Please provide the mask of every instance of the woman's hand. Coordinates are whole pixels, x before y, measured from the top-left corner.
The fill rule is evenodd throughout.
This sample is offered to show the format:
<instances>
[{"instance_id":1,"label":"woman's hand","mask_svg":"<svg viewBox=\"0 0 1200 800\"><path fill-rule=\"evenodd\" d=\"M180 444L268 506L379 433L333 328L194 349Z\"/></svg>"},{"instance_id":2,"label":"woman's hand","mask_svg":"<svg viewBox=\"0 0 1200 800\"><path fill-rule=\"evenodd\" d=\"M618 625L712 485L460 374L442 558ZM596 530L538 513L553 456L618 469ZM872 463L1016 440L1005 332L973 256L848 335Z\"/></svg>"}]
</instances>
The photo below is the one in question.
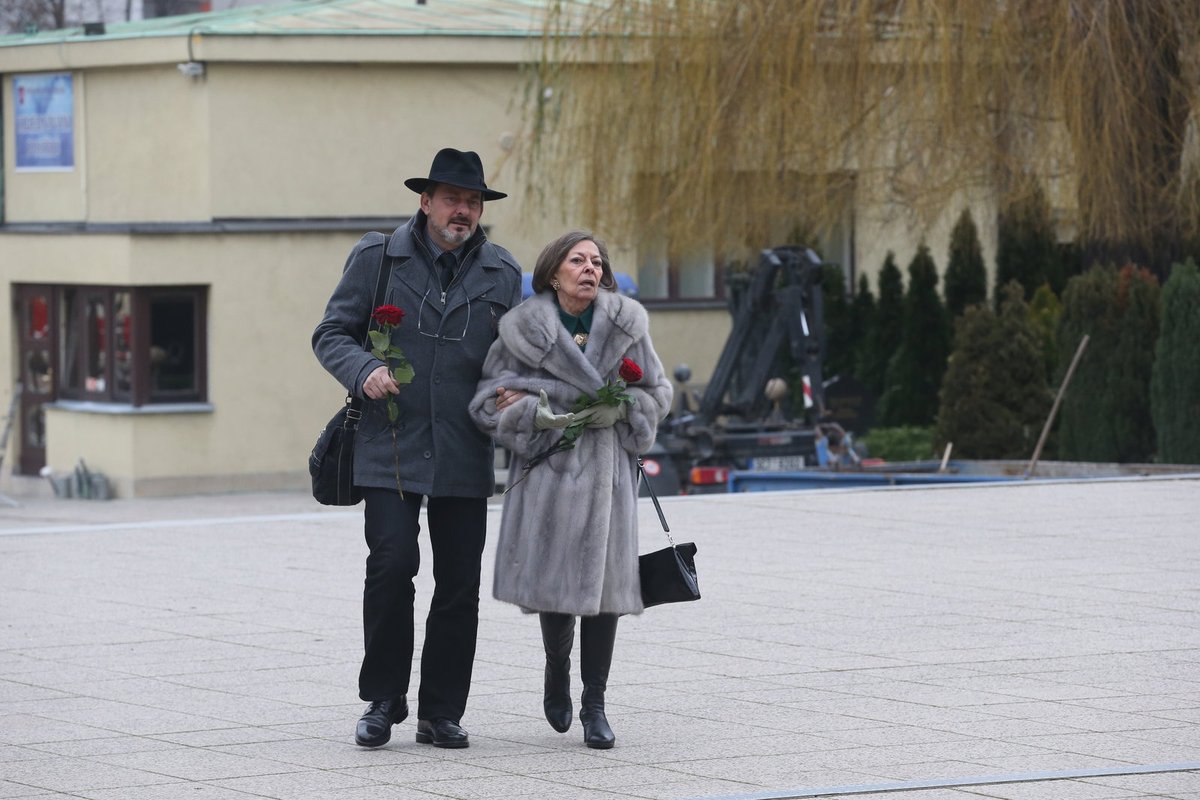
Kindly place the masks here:
<instances>
[{"instance_id":1,"label":"woman's hand","mask_svg":"<svg viewBox=\"0 0 1200 800\"><path fill-rule=\"evenodd\" d=\"M627 408L624 402L617 405L597 405L589 407L575 414L575 421L585 421L588 428L602 428L611 427L617 422L627 418Z\"/></svg>"},{"instance_id":2,"label":"woman's hand","mask_svg":"<svg viewBox=\"0 0 1200 800\"><path fill-rule=\"evenodd\" d=\"M535 429L560 429L565 428L575 421L575 413L555 414L551 411L546 393L543 389L540 393L534 420Z\"/></svg>"}]
</instances>

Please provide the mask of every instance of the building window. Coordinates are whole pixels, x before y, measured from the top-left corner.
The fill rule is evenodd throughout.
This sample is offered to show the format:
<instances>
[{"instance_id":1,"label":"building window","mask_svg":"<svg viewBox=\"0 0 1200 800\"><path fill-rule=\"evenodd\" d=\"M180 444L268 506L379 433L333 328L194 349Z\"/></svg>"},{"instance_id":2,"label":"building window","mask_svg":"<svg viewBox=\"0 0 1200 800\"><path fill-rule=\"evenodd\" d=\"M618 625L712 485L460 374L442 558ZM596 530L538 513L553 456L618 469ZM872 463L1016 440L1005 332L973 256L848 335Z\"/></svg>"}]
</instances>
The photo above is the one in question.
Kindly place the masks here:
<instances>
[{"instance_id":1,"label":"building window","mask_svg":"<svg viewBox=\"0 0 1200 800\"><path fill-rule=\"evenodd\" d=\"M725 296L723 275L725 270L716 260L710 248L693 248L676 253L670 251L664 243L656 242L642 248L639 253L639 264L637 278L639 299L651 301L707 301L720 300Z\"/></svg>"},{"instance_id":2,"label":"building window","mask_svg":"<svg viewBox=\"0 0 1200 800\"><path fill-rule=\"evenodd\" d=\"M144 287L58 286L52 288L59 311L58 352L60 383L57 396L66 399L127 403L137 406L158 403L206 401L206 308L207 290L203 287Z\"/></svg>"},{"instance_id":3,"label":"building window","mask_svg":"<svg viewBox=\"0 0 1200 800\"><path fill-rule=\"evenodd\" d=\"M737 172L725 183L744 187L760 185L778 187L780 208L789 209L794 218L769 220L749 217L732 226L753 243L736 252L716 252L711 248L653 238L643 242L638 251L638 298L655 306L721 301L726 297L726 277L754 267L762 250L778 246L802 244L813 249L826 261L842 266L849 287L855 279L854 176L848 173L833 173L817 176L790 172L775 178L752 172ZM660 178L644 177L639 183L639 201L649 209L657 206ZM819 193L822 200L822 217L831 221L819 226L806 224L806 205Z\"/></svg>"}]
</instances>

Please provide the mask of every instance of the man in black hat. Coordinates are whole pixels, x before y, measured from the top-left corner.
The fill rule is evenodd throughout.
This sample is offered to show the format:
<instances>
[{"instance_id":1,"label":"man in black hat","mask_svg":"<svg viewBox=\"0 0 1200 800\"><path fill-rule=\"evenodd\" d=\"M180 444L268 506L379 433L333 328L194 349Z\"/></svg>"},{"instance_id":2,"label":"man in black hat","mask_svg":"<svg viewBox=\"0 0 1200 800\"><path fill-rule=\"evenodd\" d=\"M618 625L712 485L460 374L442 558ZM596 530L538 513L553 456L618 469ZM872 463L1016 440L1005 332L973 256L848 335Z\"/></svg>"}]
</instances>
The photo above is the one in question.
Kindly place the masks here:
<instances>
[{"instance_id":1,"label":"man in black hat","mask_svg":"<svg viewBox=\"0 0 1200 800\"><path fill-rule=\"evenodd\" d=\"M467 409L501 316L521 299L521 267L508 251L488 241L479 224L485 202L507 196L487 187L478 154L445 148L435 155L427 178L409 178L404 185L421 195L418 213L388 237L370 232L355 245L313 338L313 349L321 363L349 391L366 398L355 444L354 483L364 491L367 556L363 606L365 653L359 678L359 696L370 704L356 726L355 741L363 747L379 747L390 740L392 726L405 719L414 648L414 578L419 568L419 511L425 502L435 581L422 651L416 741L449 748L468 747L468 735L460 725L468 695L476 643L481 561L486 525L486 501L495 489L492 441L473 424ZM415 372L411 384L401 386L388 366L363 346L375 305L396 305L404 316L392 331L391 344L401 349ZM381 302L374 300L381 269L388 278Z\"/></svg>"}]
</instances>

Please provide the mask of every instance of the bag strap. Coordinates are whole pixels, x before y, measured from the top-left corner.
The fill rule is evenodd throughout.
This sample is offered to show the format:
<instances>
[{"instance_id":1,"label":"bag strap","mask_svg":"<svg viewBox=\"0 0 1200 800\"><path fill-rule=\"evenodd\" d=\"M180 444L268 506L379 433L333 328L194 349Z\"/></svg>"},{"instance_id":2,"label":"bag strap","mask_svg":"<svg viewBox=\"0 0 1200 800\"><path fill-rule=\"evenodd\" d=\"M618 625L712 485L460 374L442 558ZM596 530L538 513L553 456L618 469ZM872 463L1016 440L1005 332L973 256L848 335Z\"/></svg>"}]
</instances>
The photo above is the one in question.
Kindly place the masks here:
<instances>
[{"instance_id":1,"label":"bag strap","mask_svg":"<svg viewBox=\"0 0 1200 800\"><path fill-rule=\"evenodd\" d=\"M639 454L637 461L640 477L646 487L654 505L664 531L672 547L676 545L669 533L669 528L660 504L645 472L643 462L643 458Z\"/></svg>"},{"instance_id":2,"label":"bag strap","mask_svg":"<svg viewBox=\"0 0 1200 800\"><path fill-rule=\"evenodd\" d=\"M371 307L371 312L380 306L385 298L391 272L383 267L387 261L386 251L391 239L391 234L385 236L380 258L377 274L377 282ZM347 404L353 412L360 413L363 403L363 399L348 391ZM378 323L369 315L367 332L364 336L363 347L367 351L371 350L369 333L374 328L378 328Z\"/></svg>"}]
</instances>

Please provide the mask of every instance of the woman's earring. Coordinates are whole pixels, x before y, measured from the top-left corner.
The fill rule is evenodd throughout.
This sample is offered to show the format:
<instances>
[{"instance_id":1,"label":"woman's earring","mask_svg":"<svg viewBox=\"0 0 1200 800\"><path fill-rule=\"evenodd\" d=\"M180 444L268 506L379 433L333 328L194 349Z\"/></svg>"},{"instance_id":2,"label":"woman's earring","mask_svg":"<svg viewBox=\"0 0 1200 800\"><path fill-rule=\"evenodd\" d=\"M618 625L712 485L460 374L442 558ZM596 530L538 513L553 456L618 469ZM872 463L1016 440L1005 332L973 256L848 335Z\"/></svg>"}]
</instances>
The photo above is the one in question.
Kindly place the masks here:
<instances>
[{"instance_id":1,"label":"woman's earring","mask_svg":"<svg viewBox=\"0 0 1200 800\"><path fill-rule=\"evenodd\" d=\"M556 291L561 290L561 283L557 279L553 279L551 283L552 288Z\"/></svg>"}]
</instances>

